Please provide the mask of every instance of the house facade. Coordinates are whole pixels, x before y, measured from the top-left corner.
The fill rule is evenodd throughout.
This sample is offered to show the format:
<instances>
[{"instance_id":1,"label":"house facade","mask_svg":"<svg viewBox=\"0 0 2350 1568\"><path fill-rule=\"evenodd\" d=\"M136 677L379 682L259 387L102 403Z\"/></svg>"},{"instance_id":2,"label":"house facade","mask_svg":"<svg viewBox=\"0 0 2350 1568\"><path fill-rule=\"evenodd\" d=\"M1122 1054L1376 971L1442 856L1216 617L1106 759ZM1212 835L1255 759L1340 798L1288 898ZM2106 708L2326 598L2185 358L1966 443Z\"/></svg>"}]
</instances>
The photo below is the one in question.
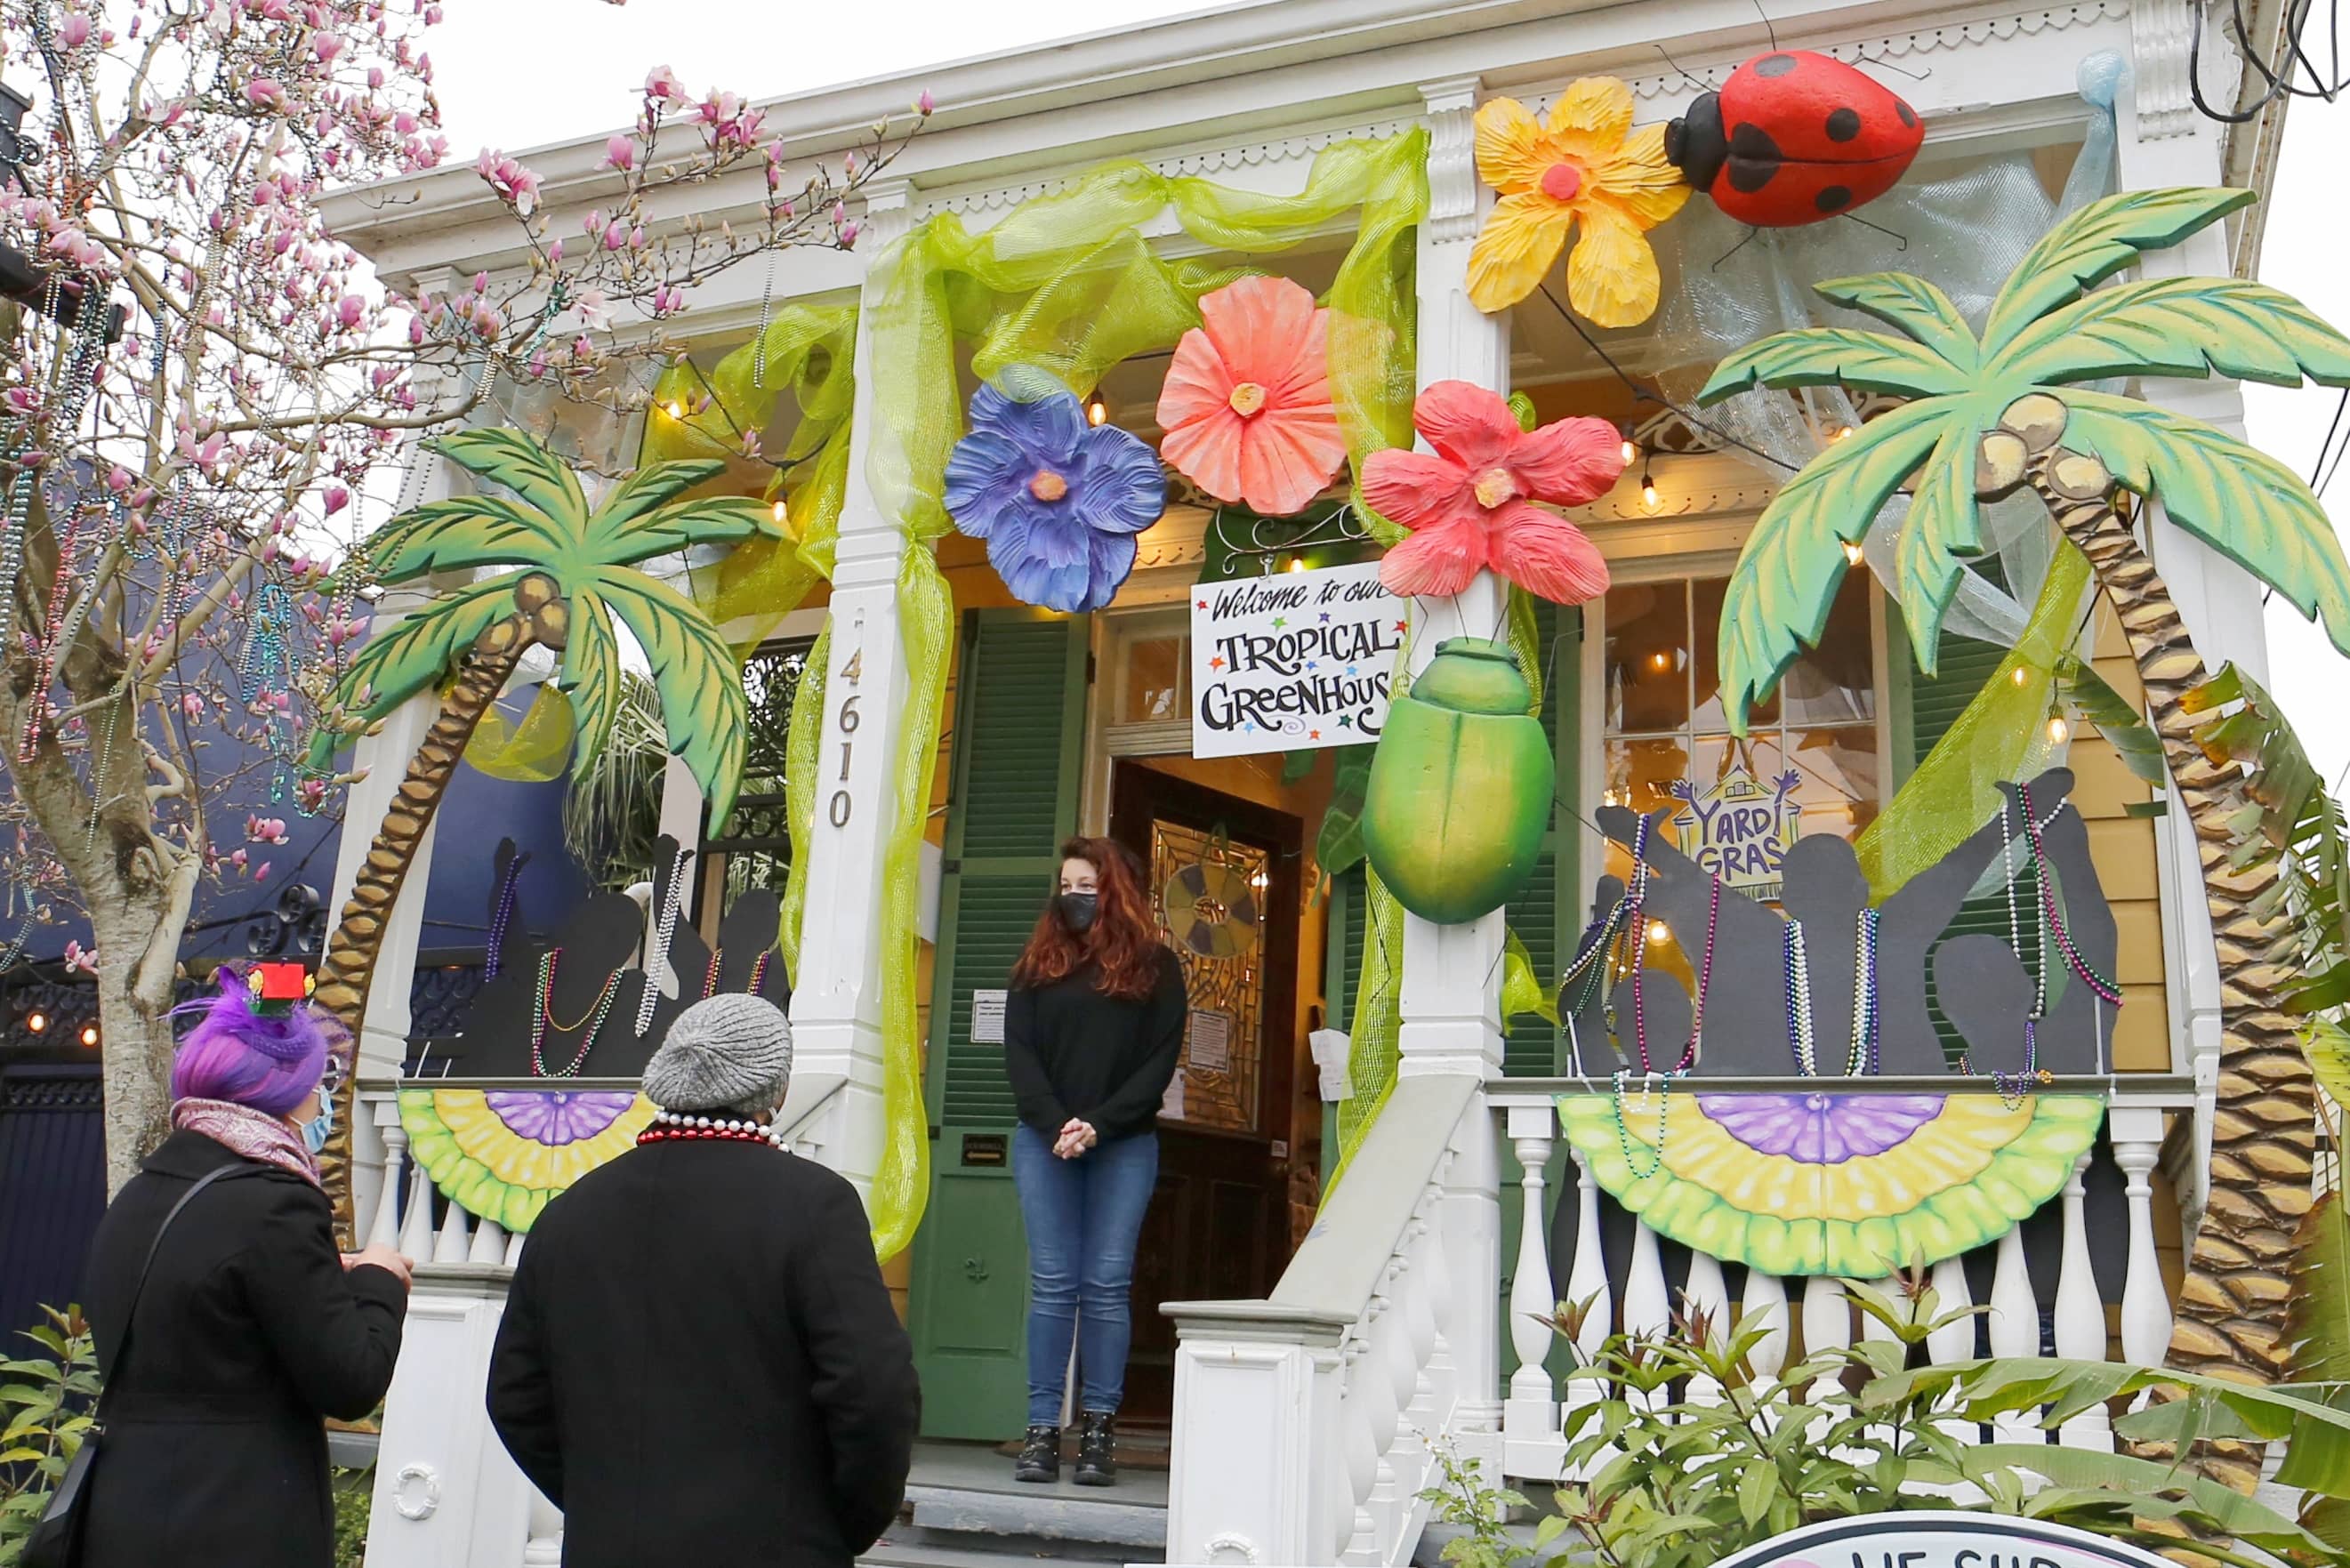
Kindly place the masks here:
<instances>
[{"instance_id":1,"label":"house facade","mask_svg":"<svg viewBox=\"0 0 2350 1568\"><path fill-rule=\"evenodd\" d=\"M1191 982L1194 1023L1162 1116L1163 1172L1139 1270L1130 1421L1173 1434L1169 1562L1398 1562L1425 1520L1414 1431L1454 1433L1514 1477L1555 1473L1561 1399L1528 1314L1599 1290L1627 1327L1658 1320L1669 1291L1724 1292L1723 1276L1604 1202L1558 1133L1552 1096L1606 1085L1615 1054L1532 1012L1502 1015L1512 938L1544 992L1573 966L1601 878L1629 868L1594 824L1605 806L1666 811L1743 778L1773 790L1795 835L1860 838L2024 637L2050 566L2034 528L1997 529L1927 670L1871 572L1846 575L1824 633L1742 737L1731 735L1713 663L1728 574L1749 531L1787 472L1880 410L1826 391L1751 412L1698 410L1693 392L1731 348L1812 317L1811 283L1879 269L1923 273L1974 310L2062 212L2117 190L2268 182L2277 117L2219 125L2190 102L2187 0L2089 0L2053 6L1647 1L1607 7L1517 1L1271 0L781 100L767 110L789 159L833 155L927 88L942 108L866 195L854 250L798 252L724 273L687 301L693 364L631 422L525 398L504 411L585 457L678 450L679 427L741 422L709 389L720 366L790 312L855 314L853 382L836 545L805 593L765 603L720 593L714 564L684 563L754 654L753 778L732 823L709 824L681 768L665 781L663 829L701 852L689 918L712 933L731 890L797 882L805 903L794 983L795 1144L905 1210L906 1042L919 1068L920 1226L889 1267L921 1361L929 1437L993 1442L1020 1427L1025 1257L1011 1178L1000 995L1072 833L1115 836L1140 856ZM1331 818L1354 809L1360 744L1250 750L1210 699L1211 649L1193 643L1220 594L1377 559L1337 485L1300 520L1263 518L1180 485L1107 607L1066 616L1019 603L975 539L910 537L900 414L951 373L957 409L978 384L979 327L949 334L951 362L899 360L903 259L945 227L974 247L1119 164L1153 194L1112 237L1070 223L1062 246L1133 244L1162 276L1263 270L1325 295L1366 256L1369 202L1296 215L1332 158L1407 147L1425 195L1385 255L1413 388L1454 379L1527 398L1538 420L1595 415L1619 426L1630 462L1613 490L1570 514L1606 555L1613 586L1580 607L1539 606L1530 632L1557 788L1535 875L1502 911L1461 926L1399 917L1396 1085L1373 1124L1350 1044L1377 926L1362 867ZM1541 113L1576 78L1622 78L1643 126L1679 116L1752 56L1821 50L1886 83L1924 119L1925 149L1896 191L1858 215L1754 236L1699 198L1652 234L1664 303L1644 325L1603 330L1572 315L1562 279L1494 315L1468 301L1467 256L1494 202L1471 156L1478 105L1505 95ZM2219 1040L2219 987L2190 836L2078 712L2061 707L2031 766L2064 764L2113 926L2120 1009L2097 1023L2108 1130L2039 1229L1981 1252L1974 1299L2026 1287L2054 1307L2058 1351L2159 1361L2183 1232L2199 1210ZM390 1093L411 1032L403 985L379 981L366 1034L359 1217L428 1256L385 1434L370 1562L497 1564L545 1559L560 1524L501 1464L472 1395L515 1239L435 1200L411 1165ZM411 293L523 265L495 198L462 169L342 199L336 227ZM2258 586L2153 512L2147 533L2206 660L2265 672ZM1077 389L1093 416L1154 442L1169 342L1149 340ZM1416 669L1445 637L1502 633L1507 599L1489 574L1455 598L1411 602L1399 642ZM560 233L599 202L601 135L526 155ZM1816 1335L1853 1332L1840 1295L1747 1270L1739 1292ZM2222 276L2257 261L2258 207L2146 265ZM2137 674L2109 611L2066 614L2063 641L2133 701ZM820 691L813 801L791 832L784 739L795 703ZM425 710L387 722L350 815L371 821L430 717ZM812 417L804 381L755 410L758 453L785 454ZM2232 384L2147 382L2143 396L2240 431ZM721 483L806 513L782 462L745 455ZM1649 961L1696 990L1696 934L1658 924ZM759 192L718 184L689 192L711 222L754 211ZM1948 934L2009 929L1997 891L1970 900ZM2205 96L2234 100L2234 59L2207 39ZM1132 305L1106 295L1061 317L1066 339ZM414 899L395 919L385 963L413 962ZM475 847L445 819L425 878ZM1367 1173L1322 1203L1344 1142ZM1934 1025L1954 1058L1971 1043L1937 998ZM1286 227L1231 219L1281 202ZM365 846L346 837L338 901Z\"/></svg>"}]
</instances>

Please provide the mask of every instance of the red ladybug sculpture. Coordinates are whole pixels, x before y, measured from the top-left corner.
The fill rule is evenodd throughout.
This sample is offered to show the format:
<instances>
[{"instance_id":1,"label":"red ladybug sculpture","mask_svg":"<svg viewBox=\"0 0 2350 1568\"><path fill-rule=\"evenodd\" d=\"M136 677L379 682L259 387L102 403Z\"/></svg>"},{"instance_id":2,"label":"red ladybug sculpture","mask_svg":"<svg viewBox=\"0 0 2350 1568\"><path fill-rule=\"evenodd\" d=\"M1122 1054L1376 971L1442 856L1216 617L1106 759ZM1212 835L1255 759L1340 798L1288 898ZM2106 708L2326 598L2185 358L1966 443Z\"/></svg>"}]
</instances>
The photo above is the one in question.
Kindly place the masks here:
<instances>
[{"instance_id":1,"label":"red ladybug sculpture","mask_svg":"<svg viewBox=\"0 0 2350 1568\"><path fill-rule=\"evenodd\" d=\"M1791 227L1846 213L1886 193L1906 171L1922 146L1923 128L1918 114L1897 94L1848 64L1815 52L1792 50L1769 53L1740 65L1719 92L1704 93L1666 129L1666 157L1728 216L1756 227Z\"/></svg>"}]
</instances>

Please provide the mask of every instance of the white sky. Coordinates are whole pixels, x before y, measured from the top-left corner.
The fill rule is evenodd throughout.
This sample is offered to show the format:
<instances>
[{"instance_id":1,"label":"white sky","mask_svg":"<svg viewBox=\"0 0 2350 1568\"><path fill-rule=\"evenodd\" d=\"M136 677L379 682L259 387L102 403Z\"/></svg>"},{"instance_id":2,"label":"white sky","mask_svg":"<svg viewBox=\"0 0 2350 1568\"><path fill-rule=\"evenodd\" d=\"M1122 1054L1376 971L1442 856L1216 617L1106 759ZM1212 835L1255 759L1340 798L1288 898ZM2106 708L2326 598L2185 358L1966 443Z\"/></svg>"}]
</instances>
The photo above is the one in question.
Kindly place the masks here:
<instances>
[{"instance_id":1,"label":"white sky","mask_svg":"<svg viewBox=\"0 0 2350 1568\"><path fill-rule=\"evenodd\" d=\"M588 0L446 0L448 20L431 35L437 85L453 159L466 162L485 144L511 151L627 125L646 71L665 63L694 91L719 86L755 98L879 76L1205 8L1202 0L1087 0L1081 5L1035 0L865 0L780 7L771 0L638 0L627 5ZM2339 199L2338 172L2350 154L2350 106L2311 101L2297 102L2290 114L2268 225L2262 277L2307 302L2320 317L2350 329L2350 268L2343 262L2350 223ZM2341 696L2350 666L2281 601L2270 611L2272 682L2329 781L2350 766L2350 705ZM2253 441L2307 476L2340 395L2322 389L2283 389L2247 388ZM2327 499L2350 516L2350 476Z\"/></svg>"}]
</instances>

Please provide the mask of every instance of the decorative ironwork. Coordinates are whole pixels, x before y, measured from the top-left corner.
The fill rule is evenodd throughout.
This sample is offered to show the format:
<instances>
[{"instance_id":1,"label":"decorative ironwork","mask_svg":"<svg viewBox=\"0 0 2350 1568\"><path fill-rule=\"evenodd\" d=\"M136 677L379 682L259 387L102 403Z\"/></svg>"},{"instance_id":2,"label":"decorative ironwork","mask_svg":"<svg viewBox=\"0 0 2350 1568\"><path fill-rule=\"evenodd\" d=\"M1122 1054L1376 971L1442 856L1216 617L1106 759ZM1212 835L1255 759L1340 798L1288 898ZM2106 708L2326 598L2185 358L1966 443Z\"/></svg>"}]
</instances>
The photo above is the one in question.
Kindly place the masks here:
<instances>
[{"instance_id":1,"label":"decorative ironwork","mask_svg":"<svg viewBox=\"0 0 2350 1568\"><path fill-rule=\"evenodd\" d=\"M743 672L749 710L746 721L747 753L743 790L725 833L704 842L705 855L724 857L723 896L728 904L746 891L763 888L782 893L792 864L785 783L786 745L791 715L813 647L813 639L796 639L764 646L745 663Z\"/></svg>"},{"instance_id":2,"label":"decorative ironwork","mask_svg":"<svg viewBox=\"0 0 2350 1568\"><path fill-rule=\"evenodd\" d=\"M477 950L459 950L421 955L411 977L410 994L411 1023L408 1040L412 1053L432 1042L462 1036L463 1024L486 979L486 952Z\"/></svg>"},{"instance_id":3,"label":"decorative ironwork","mask_svg":"<svg viewBox=\"0 0 2350 1568\"><path fill-rule=\"evenodd\" d=\"M246 925L243 942L247 955L255 958L278 958L291 955L312 956L322 950L328 920L323 902L317 889L305 883L294 883L283 889L275 909L258 913Z\"/></svg>"},{"instance_id":4,"label":"decorative ironwork","mask_svg":"<svg viewBox=\"0 0 2350 1568\"><path fill-rule=\"evenodd\" d=\"M1317 514L1309 513L1291 517L1267 517L1241 508L1217 505L1208 527L1218 547L1208 552L1217 576L1237 578L1245 563L1253 563L1267 576L1278 570L1282 556L1299 557L1308 551L1326 552L1367 542L1370 534L1351 503L1341 503Z\"/></svg>"}]
</instances>

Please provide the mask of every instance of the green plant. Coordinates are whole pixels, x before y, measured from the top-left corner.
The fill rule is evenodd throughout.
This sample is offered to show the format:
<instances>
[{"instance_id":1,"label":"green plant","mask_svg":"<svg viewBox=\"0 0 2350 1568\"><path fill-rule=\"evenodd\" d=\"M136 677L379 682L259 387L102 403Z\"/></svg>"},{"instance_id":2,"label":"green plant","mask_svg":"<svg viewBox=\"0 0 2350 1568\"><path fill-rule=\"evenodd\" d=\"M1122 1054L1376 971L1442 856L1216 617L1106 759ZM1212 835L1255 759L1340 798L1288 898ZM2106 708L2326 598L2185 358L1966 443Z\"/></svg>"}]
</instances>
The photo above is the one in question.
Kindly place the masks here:
<instances>
[{"instance_id":1,"label":"green plant","mask_svg":"<svg viewBox=\"0 0 2350 1568\"><path fill-rule=\"evenodd\" d=\"M2172 1443L2180 1453L2202 1438L2270 1436L2302 1418L2328 1443L2350 1437L2350 1418L2289 1389L2250 1387L2105 1363L2047 1359L1969 1362L1904 1371L1933 1330L1970 1314L1946 1312L1920 1273L1892 1293L1846 1284L1859 1309L1886 1332L1851 1347L1825 1349L1768 1376L1753 1365L1766 1331L1742 1323L1724 1333L1699 1315L1681 1314L1661 1336L1615 1336L1566 1374L1593 1396L1575 1402L1565 1419L1567 1473L1588 1478L1557 1489L1557 1514L1539 1521L1529 1544L1504 1529L1506 1512L1525 1501L1439 1450L1442 1483L1428 1493L1435 1517L1465 1527L1443 1555L1463 1568L1508 1568L1524 1559L1553 1568L1593 1560L1607 1568L1704 1568L1739 1550L1810 1522L1908 1509L1970 1508L2047 1521L2161 1550L2190 1532L2207 1558L2250 1568L2265 1561L2241 1548L2333 1560L2321 1540L2278 1512L2176 1463L2051 1446L1980 1443L1973 1424L2023 1408L2047 1425L2142 1387L2164 1385L2176 1398L2119 1420L2125 1437ZM1553 1325L1572 1342L1584 1313L1566 1306Z\"/></svg>"},{"instance_id":2,"label":"green plant","mask_svg":"<svg viewBox=\"0 0 2350 1568\"><path fill-rule=\"evenodd\" d=\"M600 887L616 892L653 877L656 841L660 832L660 785L669 753L659 694L648 680L625 670L608 743L575 768L566 791L561 819L567 848Z\"/></svg>"},{"instance_id":3,"label":"green plant","mask_svg":"<svg viewBox=\"0 0 2350 1568\"><path fill-rule=\"evenodd\" d=\"M332 1477L335 1523L332 1568L362 1568L366 1553L371 1501L372 1469L336 1469Z\"/></svg>"},{"instance_id":4,"label":"green plant","mask_svg":"<svg viewBox=\"0 0 2350 1568\"><path fill-rule=\"evenodd\" d=\"M78 1305L61 1311L44 1306L46 1324L23 1333L47 1354L0 1362L0 1568L15 1563L57 1483L78 1449L99 1391L99 1373L89 1329Z\"/></svg>"}]
</instances>

